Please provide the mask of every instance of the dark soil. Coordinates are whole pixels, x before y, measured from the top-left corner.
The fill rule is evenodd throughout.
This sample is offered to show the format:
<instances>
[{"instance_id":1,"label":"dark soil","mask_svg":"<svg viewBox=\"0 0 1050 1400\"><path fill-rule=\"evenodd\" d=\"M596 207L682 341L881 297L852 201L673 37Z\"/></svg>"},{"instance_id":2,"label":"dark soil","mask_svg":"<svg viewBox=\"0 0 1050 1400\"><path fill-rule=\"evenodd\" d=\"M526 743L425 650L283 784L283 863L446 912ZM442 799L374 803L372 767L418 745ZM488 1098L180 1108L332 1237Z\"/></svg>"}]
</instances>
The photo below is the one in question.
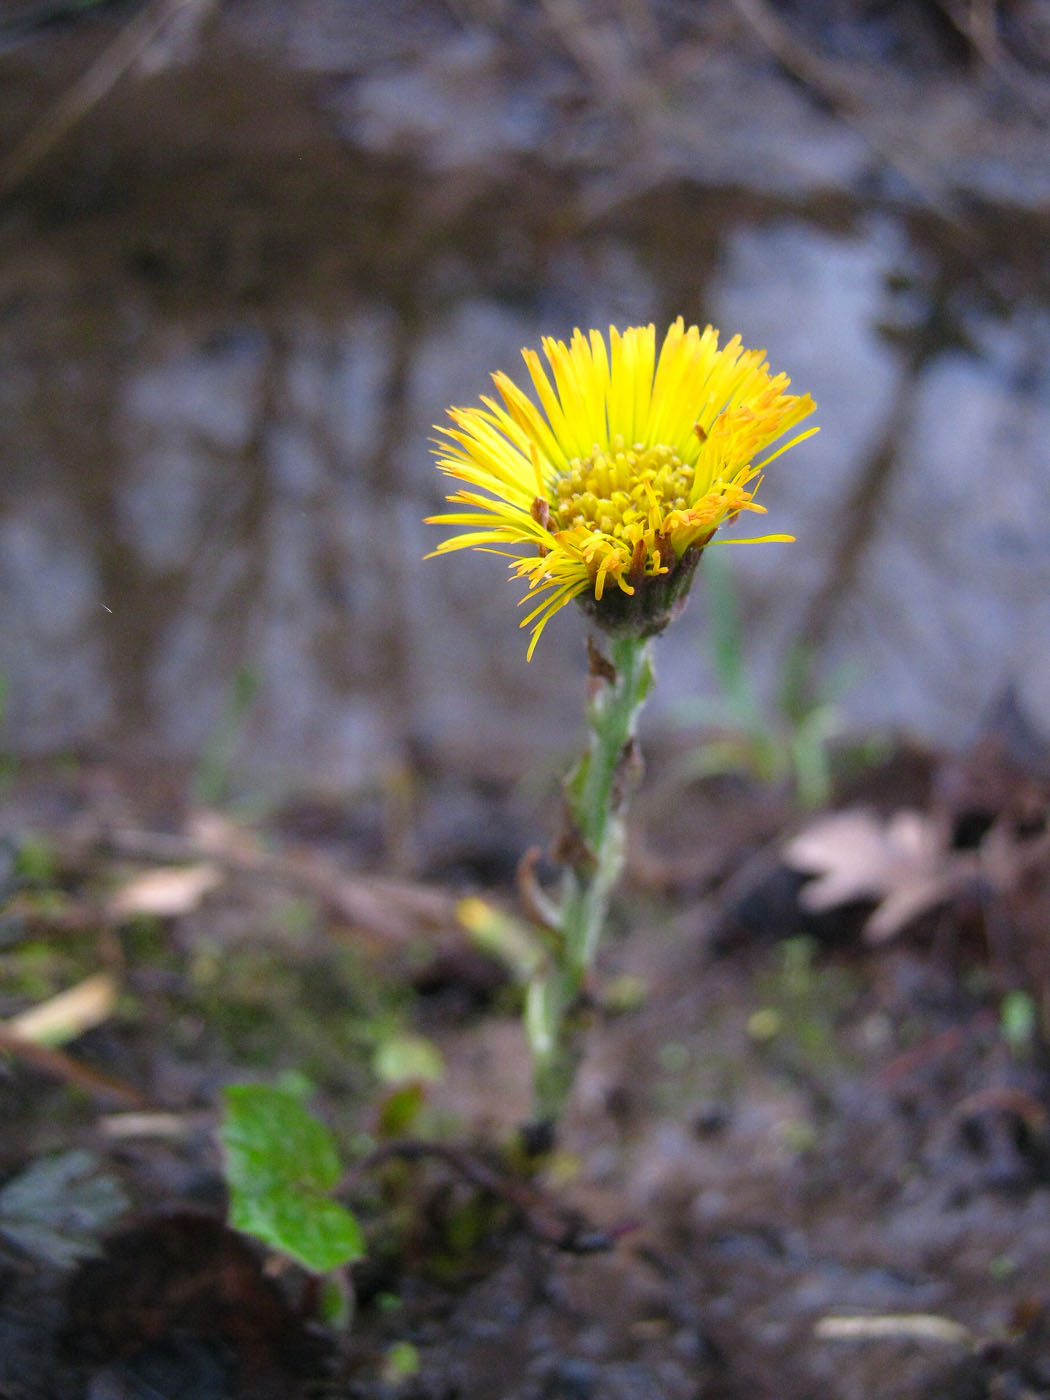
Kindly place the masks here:
<instances>
[{"instance_id":1,"label":"dark soil","mask_svg":"<svg viewBox=\"0 0 1050 1400\"><path fill-rule=\"evenodd\" d=\"M304 797L256 819L203 816L180 806L178 775L148 791L134 775L87 766L67 775L21 773L8 799L3 1010L8 1016L102 970L122 987L114 1006L50 1060L12 1054L1 1085L5 1179L60 1151L86 1147L128 1198L93 1257L70 1262L5 1235L0 1272L0 1392L4 1397L331 1396L515 1400L732 1397L1029 1397L1050 1395L1050 1139L1044 1021L1050 865L1034 846L1045 837L1046 774L992 738L964 759L906 750L854 781L840 806L936 814L951 834L948 850L982 852L985 872L922 911L880 947L862 936L871 899L816 914L799 905L804 879L781 862L784 839L806 822L785 800L735 779L681 786L670 758L654 762L637 810L631 872L601 969L606 999L556 1152L531 1180L513 1172L505 1155L528 1111L528 1072L512 987L456 930L451 893L475 890L512 905L513 868L495 852L528 838L549 818L497 784L435 775L393 826L383 793L344 804ZM214 1131L220 1086L291 1070L307 1075L351 1165L346 1193L369 1233L369 1257L353 1270L358 1311L346 1336L321 1326L316 1283L224 1227L221 1167ZM376 1076L377 1050L408 1031L428 1037L445 1055L446 1074L414 1100ZM133 912L131 879L207 861L216 873L206 893L177 894L168 914ZM987 865L989 831L1032 856L1011 884ZM416 871L444 870L442 880L372 876L411 847ZM474 811L473 850L462 817Z\"/></svg>"}]
</instances>

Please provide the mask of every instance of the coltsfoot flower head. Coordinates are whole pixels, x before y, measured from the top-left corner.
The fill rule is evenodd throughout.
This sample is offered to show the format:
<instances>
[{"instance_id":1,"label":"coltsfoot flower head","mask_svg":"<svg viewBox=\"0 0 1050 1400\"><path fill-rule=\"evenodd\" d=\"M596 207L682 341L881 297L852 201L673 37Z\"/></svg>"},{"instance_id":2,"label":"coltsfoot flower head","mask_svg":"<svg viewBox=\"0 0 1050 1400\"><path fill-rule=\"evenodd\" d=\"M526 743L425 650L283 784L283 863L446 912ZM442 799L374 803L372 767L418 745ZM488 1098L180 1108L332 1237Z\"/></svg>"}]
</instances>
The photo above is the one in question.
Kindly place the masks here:
<instances>
[{"instance_id":1,"label":"coltsfoot flower head","mask_svg":"<svg viewBox=\"0 0 1050 1400\"><path fill-rule=\"evenodd\" d=\"M513 574L527 583L525 601L535 603L520 625L533 627L529 658L546 623L562 606L577 598L596 624L615 634L645 636L662 630L685 598L699 556L720 529L744 511L765 513L753 498L765 466L818 429L809 428L783 443L756 465L755 459L815 409L811 396L789 394L786 374L771 375L763 350L745 350L737 336L720 349L718 331L685 326L681 316L670 327L657 356L655 326L609 329L608 345L600 332L576 330L569 344L548 337L541 342L550 372L533 349L522 350L539 406L503 372L492 375L501 401L483 396L482 407L452 408L436 448L439 470L467 485L446 498L459 509L428 518L429 522L466 528L438 546L435 555L470 546L509 555ZM773 534L760 540L791 540L791 536Z\"/></svg>"}]
</instances>

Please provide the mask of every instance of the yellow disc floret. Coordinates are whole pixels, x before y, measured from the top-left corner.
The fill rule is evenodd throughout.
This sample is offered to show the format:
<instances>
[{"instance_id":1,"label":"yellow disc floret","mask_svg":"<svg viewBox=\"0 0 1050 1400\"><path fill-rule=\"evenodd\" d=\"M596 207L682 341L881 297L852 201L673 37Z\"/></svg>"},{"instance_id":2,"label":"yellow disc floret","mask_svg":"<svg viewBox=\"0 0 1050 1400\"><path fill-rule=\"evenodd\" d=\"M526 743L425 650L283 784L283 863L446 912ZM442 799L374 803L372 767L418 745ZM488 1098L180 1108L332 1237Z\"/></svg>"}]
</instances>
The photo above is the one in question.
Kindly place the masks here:
<instances>
[{"instance_id":1,"label":"yellow disc floret","mask_svg":"<svg viewBox=\"0 0 1050 1400\"><path fill-rule=\"evenodd\" d=\"M441 544L435 554L466 547L527 546L527 557L512 554L514 573L528 582L528 594L547 595L521 622L534 627L529 656L549 617L572 598L579 598L599 625L643 635L660 629L684 592L700 552L719 528L745 510L761 512L749 488L770 460L817 429L799 434L756 466L753 458L815 409L811 397L787 394L787 376L770 376L763 352L743 350L738 336L720 350L715 329L685 328L681 317L669 329L657 359L654 326L610 329L608 350L599 332L575 332L570 344L545 338L543 345L553 383L533 350L522 351L540 407L503 373L492 376L503 403L484 396L482 408L449 410L454 427L440 427L439 469L487 494L460 488L447 500L470 509L431 517L432 522L471 527ZM610 583L624 596L617 605L606 596Z\"/></svg>"}]
</instances>

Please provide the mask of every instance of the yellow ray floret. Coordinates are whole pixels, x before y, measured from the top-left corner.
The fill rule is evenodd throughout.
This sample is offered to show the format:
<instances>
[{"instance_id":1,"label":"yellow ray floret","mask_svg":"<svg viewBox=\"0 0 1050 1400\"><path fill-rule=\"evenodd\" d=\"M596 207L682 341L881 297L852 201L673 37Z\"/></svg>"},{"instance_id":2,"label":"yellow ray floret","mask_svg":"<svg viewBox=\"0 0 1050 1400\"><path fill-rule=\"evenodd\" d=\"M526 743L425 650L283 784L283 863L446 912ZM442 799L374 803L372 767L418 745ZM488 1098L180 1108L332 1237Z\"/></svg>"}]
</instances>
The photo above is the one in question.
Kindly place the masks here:
<instances>
[{"instance_id":1,"label":"yellow ray floret","mask_svg":"<svg viewBox=\"0 0 1050 1400\"><path fill-rule=\"evenodd\" d=\"M765 465L818 429L802 431L756 464L755 459L815 410L810 395L791 395L786 375L771 375L763 350L745 350L736 336L720 349L718 331L685 326L681 316L670 327L657 356L655 326L610 329L607 345L601 333L575 331L569 344L546 337L541 344L549 369L534 350L522 351L536 400L501 372L492 376L500 399L483 396L480 407L449 409L451 425L439 426L436 453L439 470L465 484L446 499L459 509L431 517L427 522L462 527L433 553L474 547L510 554L512 573L527 583L526 598L534 604L520 625L533 627L529 657L549 617L574 598L592 598L601 622L601 601L611 587L629 596L692 562L720 528L743 511L764 512L752 498ZM762 540L786 540L791 536L767 535Z\"/></svg>"}]
</instances>

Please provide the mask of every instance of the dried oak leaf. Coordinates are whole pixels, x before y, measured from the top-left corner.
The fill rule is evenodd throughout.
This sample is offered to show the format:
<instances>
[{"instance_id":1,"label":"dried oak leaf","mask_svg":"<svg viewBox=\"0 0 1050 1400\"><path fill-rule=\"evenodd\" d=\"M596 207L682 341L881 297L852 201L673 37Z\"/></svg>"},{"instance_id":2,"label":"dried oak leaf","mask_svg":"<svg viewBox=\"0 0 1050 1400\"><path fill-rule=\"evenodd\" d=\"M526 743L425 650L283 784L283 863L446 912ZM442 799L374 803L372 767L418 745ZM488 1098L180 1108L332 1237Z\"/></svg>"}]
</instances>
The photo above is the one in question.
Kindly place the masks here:
<instances>
[{"instance_id":1,"label":"dried oak leaf","mask_svg":"<svg viewBox=\"0 0 1050 1400\"><path fill-rule=\"evenodd\" d=\"M203 860L191 865L153 868L142 872L121 886L110 899L109 912L111 917L120 920L141 916L176 917L190 913L197 909L205 897L221 884L223 877L218 865Z\"/></svg>"},{"instance_id":2,"label":"dried oak leaf","mask_svg":"<svg viewBox=\"0 0 1050 1400\"><path fill-rule=\"evenodd\" d=\"M869 810L859 808L822 816L808 825L785 846L782 857L791 869L816 876L800 890L799 901L810 912L821 912L850 903L874 900L877 906L864 925L863 934L869 942L880 943L894 936L921 914L949 899L974 872L973 857L949 850L947 829L939 822L914 810L902 810L885 821Z\"/></svg>"}]
</instances>

